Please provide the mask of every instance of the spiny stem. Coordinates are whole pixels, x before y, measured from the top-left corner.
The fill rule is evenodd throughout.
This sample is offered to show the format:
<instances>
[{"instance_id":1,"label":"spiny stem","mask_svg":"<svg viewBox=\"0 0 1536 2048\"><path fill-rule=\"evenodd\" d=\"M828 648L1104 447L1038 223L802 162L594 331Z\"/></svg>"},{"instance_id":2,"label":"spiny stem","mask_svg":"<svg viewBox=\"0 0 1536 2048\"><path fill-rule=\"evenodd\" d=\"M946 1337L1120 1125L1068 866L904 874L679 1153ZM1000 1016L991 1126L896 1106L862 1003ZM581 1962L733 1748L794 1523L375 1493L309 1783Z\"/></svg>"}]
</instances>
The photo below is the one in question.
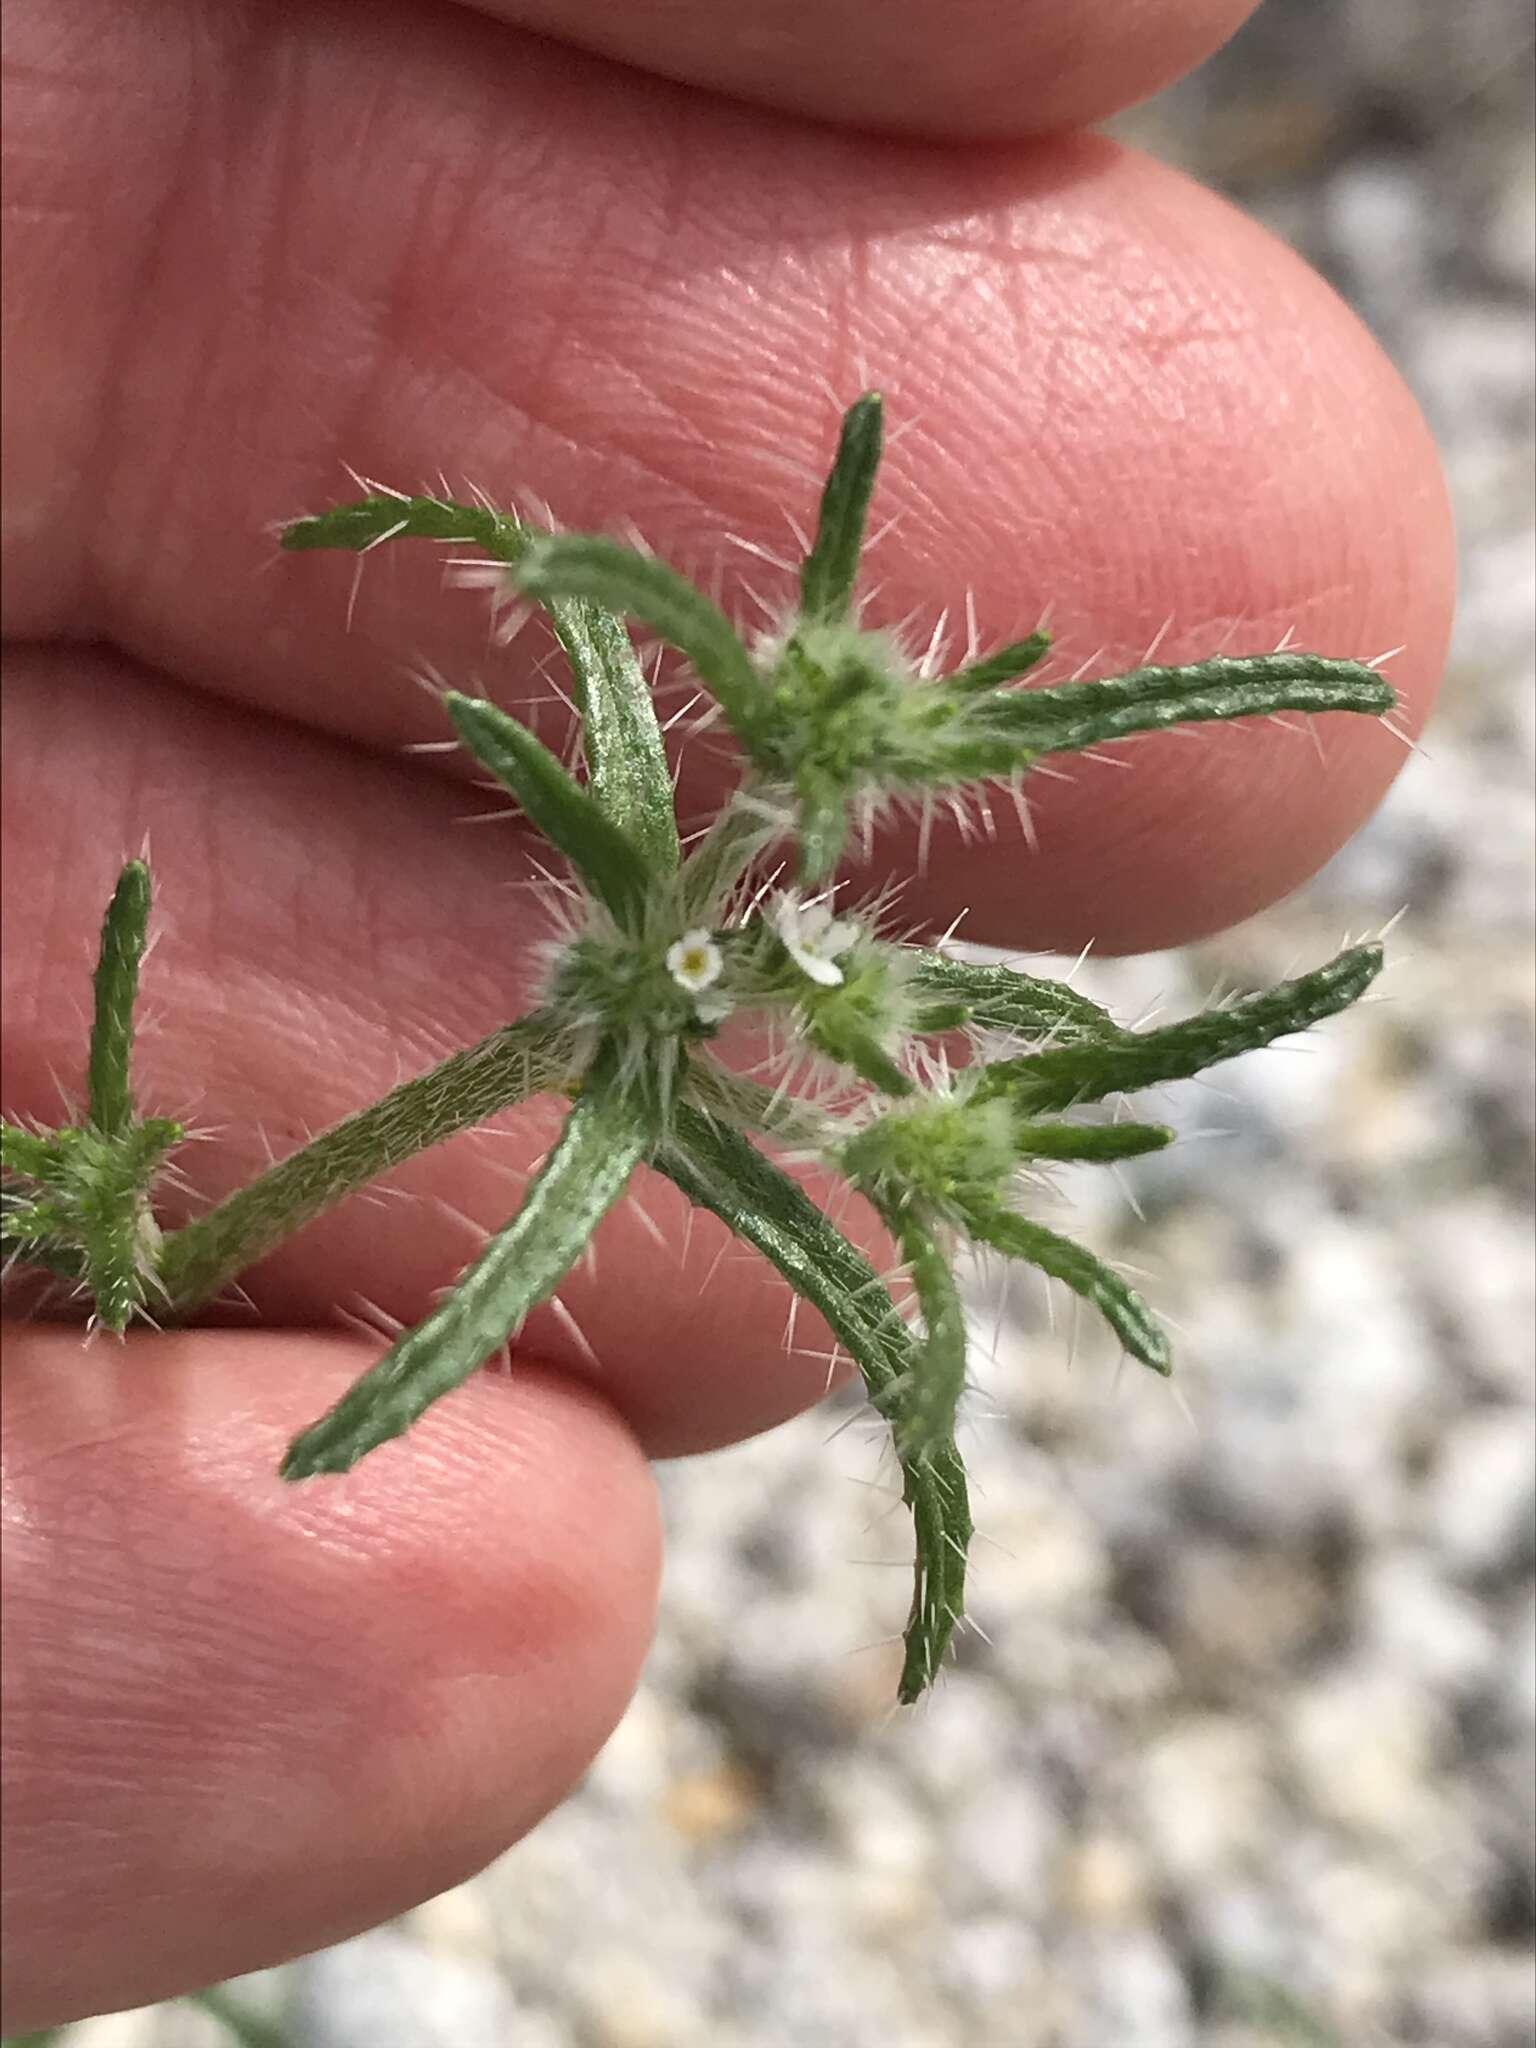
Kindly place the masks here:
<instances>
[{"instance_id":1,"label":"spiny stem","mask_svg":"<svg viewBox=\"0 0 1536 2048\"><path fill-rule=\"evenodd\" d=\"M333 1126L198 1219L167 1237L161 1254L160 1277L173 1314L185 1317L291 1233L336 1201L424 1149L525 1098L560 1085L571 1074L572 1042L544 1011L535 1011L399 1086L375 1104Z\"/></svg>"}]
</instances>

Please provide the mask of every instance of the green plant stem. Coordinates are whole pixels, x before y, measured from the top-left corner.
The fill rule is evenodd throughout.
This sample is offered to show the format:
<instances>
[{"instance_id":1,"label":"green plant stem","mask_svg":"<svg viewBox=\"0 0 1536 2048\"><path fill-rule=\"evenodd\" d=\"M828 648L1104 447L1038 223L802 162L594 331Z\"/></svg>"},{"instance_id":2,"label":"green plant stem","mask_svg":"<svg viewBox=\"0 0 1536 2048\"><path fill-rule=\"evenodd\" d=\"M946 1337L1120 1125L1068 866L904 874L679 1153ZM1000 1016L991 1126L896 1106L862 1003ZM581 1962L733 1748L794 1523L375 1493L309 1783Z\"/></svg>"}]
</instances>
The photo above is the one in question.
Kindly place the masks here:
<instances>
[{"instance_id":1,"label":"green plant stem","mask_svg":"<svg viewBox=\"0 0 1536 2048\"><path fill-rule=\"evenodd\" d=\"M559 1086L571 1073L574 1047L545 1012L535 1011L399 1086L375 1104L333 1126L193 1222L166 1237L158 1268L171 1315L188 1315L283 1239L335 1202L428 1147L523 1099Z\"/></svg>"}]
</instances>

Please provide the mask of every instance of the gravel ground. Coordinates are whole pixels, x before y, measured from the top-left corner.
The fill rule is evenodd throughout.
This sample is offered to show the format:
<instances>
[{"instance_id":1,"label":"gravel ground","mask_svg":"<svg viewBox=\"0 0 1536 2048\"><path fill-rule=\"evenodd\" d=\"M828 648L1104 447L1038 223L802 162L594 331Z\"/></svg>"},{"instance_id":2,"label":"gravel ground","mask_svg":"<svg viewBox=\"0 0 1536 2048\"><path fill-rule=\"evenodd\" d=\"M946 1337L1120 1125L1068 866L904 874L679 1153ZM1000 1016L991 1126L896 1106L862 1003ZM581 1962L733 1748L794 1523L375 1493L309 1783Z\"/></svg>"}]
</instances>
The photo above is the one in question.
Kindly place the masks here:
<instances>
[{"instance_id":1,"label":"gravel ground","mask_svg":"<svg viewBox=\"0 0 1536 2048\"><path fill-rule=\"evenodd\" d=\"M1379 334L1425 403L1444 446L1459 510L1466 591L1441 715L1375 821L1302 895L1198 952L1089 965L1081 985L1125 1013L1197 1004L1223 979L1272 978L1406 909L1381 998L1294 1051L1251 1058L1169 1098L1165 1113L1199 1137L1116 1181L1087 1172L1063 1184L1062 1209L1096 1244L1141 1268L1182 1333L1181 1397L1115 1366L1097 1330L1050 1329L1043 1296L1024 1281L992 1305L996 1355L967 1434L979 1494L974 1633L930 1704L899 1720L888 1713L905 1541L876 1443L844 1401L732 1453L663 1472L673 1544L657 1643L638 1699L576 1799L479 1879L392 1926L241 1987L311 2048L1217 2048L1524 2047L1532 2042L1533 1791L1532 1035L1532 180L1528 9L1504 0L1275 0L1217 62L1120 126L1237 197L1320 264ZM184 2006L88 2023L71 2048L194 2048L223 2036Z\"/></svg>"}]
</instances>

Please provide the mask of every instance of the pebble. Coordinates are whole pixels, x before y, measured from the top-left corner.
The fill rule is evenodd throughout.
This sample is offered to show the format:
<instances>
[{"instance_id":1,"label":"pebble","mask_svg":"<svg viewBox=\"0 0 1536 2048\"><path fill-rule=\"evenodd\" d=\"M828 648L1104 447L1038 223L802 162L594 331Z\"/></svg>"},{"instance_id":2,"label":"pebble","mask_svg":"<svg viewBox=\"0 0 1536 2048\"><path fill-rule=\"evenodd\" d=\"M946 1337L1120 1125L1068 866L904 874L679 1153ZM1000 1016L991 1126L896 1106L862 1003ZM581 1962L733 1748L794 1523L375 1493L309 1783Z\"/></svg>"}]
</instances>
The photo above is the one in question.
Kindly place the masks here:
<instances>
[{"instance_id":1,"label":"pebble","mask_svg":"<svg viewBox=\"0 0 1536 2048\"><path fill-rule=\"evenodd\" d=\"M1468 1579L1531 1571L1536 1544L1536 1429L1530 1409L1503 1406L1473 1410L1455 1424L1440 1450L1431 1485L1429 1508L1435 1538L1455 1573Z\"/></svg>"}]
</instances>

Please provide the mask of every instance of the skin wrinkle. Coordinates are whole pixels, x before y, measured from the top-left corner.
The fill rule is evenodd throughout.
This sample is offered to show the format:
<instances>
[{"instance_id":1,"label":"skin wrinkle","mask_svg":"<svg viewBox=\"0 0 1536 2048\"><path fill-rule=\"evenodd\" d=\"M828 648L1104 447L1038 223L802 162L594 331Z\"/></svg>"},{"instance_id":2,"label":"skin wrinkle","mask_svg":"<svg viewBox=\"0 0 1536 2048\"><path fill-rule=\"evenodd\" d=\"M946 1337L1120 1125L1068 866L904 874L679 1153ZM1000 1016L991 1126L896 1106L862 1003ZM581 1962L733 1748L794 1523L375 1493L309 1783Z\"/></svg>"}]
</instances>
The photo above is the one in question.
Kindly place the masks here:
<instances>
[{"instance_id":1,"label":"skin wrinkle","mask_svg":"<svg viewBox=\"0 0 1536 2048\"><path fill-rule=\"evenodd\" d=\"M194 18L185 46L183 89L177 99L182 118L159 190L149 212L133 284L123 294L119 331L104 359L117 366L114 378L103 378L97 393L97 423L91 446L92 497L99 507L109 503L110 481L129 461L131 406L119 402L140 383L139 366L148 360L154 343L152 325L141 317L143 305L151 296L176 219L193 187L205 178L208 166L199 152L203 136L197 117L197 69L209 41ZM136 530L140 540L137 563L129 553L129 577L157 553L174 500L174 485L143 490ZM84 610L100 635L111 615L110 577L93 542L97 537L88 518L79 522L83 538L81 560L90 601ZM158 453L161 479L174 479L179 465L169 433L149 443ZM200 353L192 373L194 389L206 388L203 381L211 372L211 355ZM196 410L185 393L176 417L188 430ZM159 136L164 113L157 103L155 131ZM156 49L157 62L170 62L162 43ZM131 458L137 470L143 455Z\"/></svg>"},{"instance_id":2,"label":"skin wrinkle","mask_svg":"<svg viewBox=\"0 0 1536 2048\"><path fill-rule=\"evenodd\" d=\"M492 393L485 393L487 400L492 408L496 408L496 394L493 390Z\"/></svg>"}]
</instances>

